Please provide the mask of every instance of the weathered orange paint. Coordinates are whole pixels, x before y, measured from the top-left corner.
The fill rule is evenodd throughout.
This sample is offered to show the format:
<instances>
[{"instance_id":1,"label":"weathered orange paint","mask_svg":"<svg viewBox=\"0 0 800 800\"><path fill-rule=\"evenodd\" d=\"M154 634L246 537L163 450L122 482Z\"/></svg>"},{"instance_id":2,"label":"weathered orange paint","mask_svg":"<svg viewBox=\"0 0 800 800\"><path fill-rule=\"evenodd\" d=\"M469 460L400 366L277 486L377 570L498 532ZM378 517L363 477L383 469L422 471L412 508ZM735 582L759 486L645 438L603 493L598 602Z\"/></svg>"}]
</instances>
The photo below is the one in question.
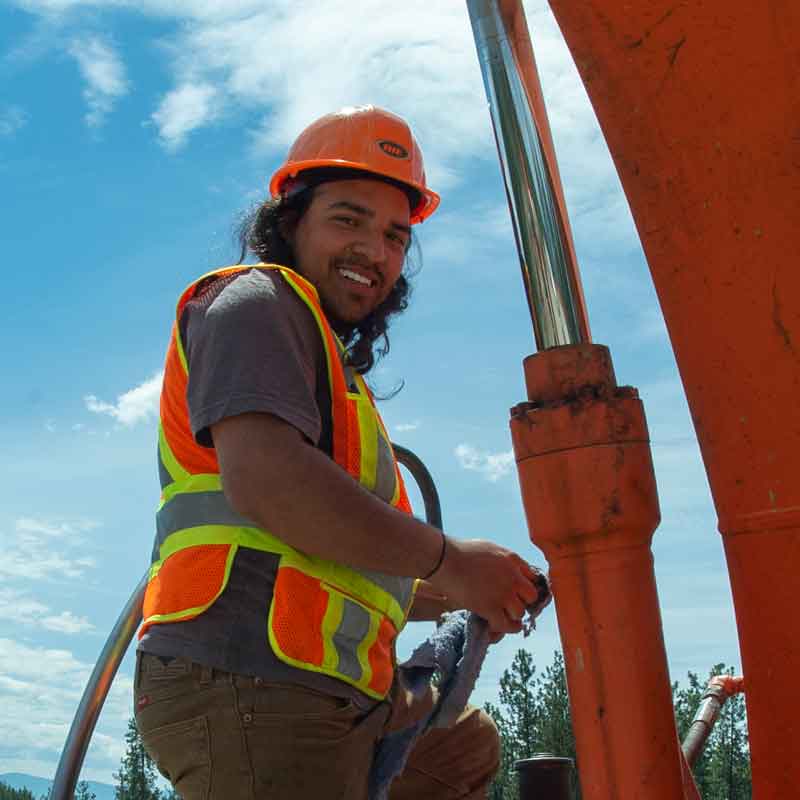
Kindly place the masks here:
<instances>
[{"instance_id":1,"label":"weathered orange paint","mask_svg":"<svg viewBox=\"0 0 800 800\"><path fill-rule=\"evenodd\" d=\"M617 387L607 347L590 344L553 348L525 359L525 371L529 402L512 409L511 430L523 500L531 538L547 557L564 653L583 795L586 800L672 800L696 797L690 775L687 780L677 739L650 545L660 515L644 411L634 388Z\"/></svg>"},{"instance_id":2,"label":"weathered orange paint","mask_svg":"<svg viewBox=\"0 0 800 800\"><path fill-rule=\"evenodd\" d=\"M800 724L795 701L795 677L800 669L800 616L796 614L800 534L800 219L800 4L787 0L752 3L711 0L695 2L604 0L549 0L585 84L619 172L651 270L691 410L718 515L730 573L746 680L754 795L759 800L784 800L797 794L800 753Z\"/></svg>"}]
</instances>

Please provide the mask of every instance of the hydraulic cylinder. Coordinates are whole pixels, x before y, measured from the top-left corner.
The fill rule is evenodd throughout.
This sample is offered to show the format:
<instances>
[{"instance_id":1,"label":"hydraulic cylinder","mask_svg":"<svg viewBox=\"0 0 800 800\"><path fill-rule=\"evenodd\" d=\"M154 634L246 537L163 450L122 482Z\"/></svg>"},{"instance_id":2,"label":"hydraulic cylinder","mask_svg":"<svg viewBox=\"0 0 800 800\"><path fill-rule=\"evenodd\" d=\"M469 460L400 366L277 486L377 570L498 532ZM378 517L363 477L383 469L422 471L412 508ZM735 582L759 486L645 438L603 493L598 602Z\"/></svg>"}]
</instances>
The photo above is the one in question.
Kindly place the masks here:
<instances>
[{"instance_id":1,"label":"hydraulic cylinder","mask_svg":"<svg viewBox=\"0 0 800 800\"><path fill-rule=\"evenodd\" d=\"M670 687L650 544L660 516L646 421L636 389L617 386L608 349L600 345L586 344L552 348L527 358L524 363L528 401L512 409L511 431L526 516L532 540L547 556L565 660L583 796L587 800L671 800L686 797L682 763L672 707Z\"/></svg>"}]
</instances>

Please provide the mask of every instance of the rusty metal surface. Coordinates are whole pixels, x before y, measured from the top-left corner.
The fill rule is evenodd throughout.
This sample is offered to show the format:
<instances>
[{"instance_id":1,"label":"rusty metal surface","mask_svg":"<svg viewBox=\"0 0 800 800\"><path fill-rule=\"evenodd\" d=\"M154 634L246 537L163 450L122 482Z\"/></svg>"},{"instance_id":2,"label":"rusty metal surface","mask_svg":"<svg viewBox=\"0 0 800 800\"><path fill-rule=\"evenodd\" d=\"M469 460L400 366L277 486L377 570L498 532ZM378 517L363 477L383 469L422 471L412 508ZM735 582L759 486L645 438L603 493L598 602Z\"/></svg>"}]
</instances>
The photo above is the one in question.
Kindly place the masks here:
<instances>
[{"instance_id":1,"label":"rusty metal surface","mask_svg":"<svg viewBox=\"0 0 800 800\"><path fill-rule=\"evenodd\" d=\"M549 0L585 84L614 159L643 244L678 363L710 483L728 562L748 691L747 698L754 790L759 800L782 800L796 793L800 752L800 729L792 704L786 703L800 665L800 617L785 612L796 603L796 566L800 561L800 309L800 224L800 4L784 0L742 4L721 0L632 3L619 0Z\"/></svg>"},{"instance_id":2,"label":"rusty metal surface","mask_svg":"<svg viewBox=\"0 0 800 800\"><path fill-rule=\"evenodd\" d=\"M512 410L511 433L530 538L547 556L565 660L583 796L588 800L671 800L695 797L691 776L686 775L675 727L650 543L659 519L658 499L642 404L631 387L617 387L608 350L596 344L551 349L525 360L529 401Z\"/></svg>"}]
</instances>

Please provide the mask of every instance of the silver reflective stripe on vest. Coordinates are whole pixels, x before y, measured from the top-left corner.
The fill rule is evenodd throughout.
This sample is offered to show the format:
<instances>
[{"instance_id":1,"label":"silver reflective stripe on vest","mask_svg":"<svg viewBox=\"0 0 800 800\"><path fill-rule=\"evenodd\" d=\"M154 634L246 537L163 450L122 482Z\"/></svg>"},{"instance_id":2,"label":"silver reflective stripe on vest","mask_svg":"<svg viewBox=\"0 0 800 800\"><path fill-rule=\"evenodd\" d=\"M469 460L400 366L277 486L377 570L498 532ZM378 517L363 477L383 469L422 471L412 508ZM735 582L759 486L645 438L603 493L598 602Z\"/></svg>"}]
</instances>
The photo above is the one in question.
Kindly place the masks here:
<instances>
[{"instance_id":1,"label":"silver reflective stripe on vest","mask_svg":"<svg viewBox=\"0 0 800 800\"><path fill-rule=\"evenodd\" d=\"M232 509L222 491L207 491L176 494L157 512L156 519L157 532L154 550L157 554L161 546L169 535L177 531L200 526L219 525L242 527L253 527L253 523Z\"/></svg>"},{"instance_id":2,"label":"silver reflective stripe on vest","mask_svg":"<svg viewBox=\"0 0 800 800\"><path fill-rule=\"evenodd\" d=\"M370 625L370 617L367 611L356 603L344 597L342 619L332 639L338 655L337 671L356 681L361 680L363 673L362 668L357 659L357 651L359 646L369 633Z\"/></svg>"},{"instance_id":3,"label":"silver reflective stripe on vest","mask_svg":"<svg viewBox=\"0 0 800 800\"><path fill-rule=\"evenodd\" d=\"M392 452L383 435L378 432L377 441L377 456L375 494L387 502L391 502L396 488L396 479L395 464Z\"/></svg>"},{"instance_id":4,"label":"silver reflective stripe on vest","mask_svg":"<svg viewBox=\"0 0 800 800\"><path fill-rule=\"evenodd\" d=\"M395 599L402 610L405 611L411 599L414 582L414 579L400 576L389 575L379 572L360 569L358 572L389 594Z\"/></svg>"}]
</instances>

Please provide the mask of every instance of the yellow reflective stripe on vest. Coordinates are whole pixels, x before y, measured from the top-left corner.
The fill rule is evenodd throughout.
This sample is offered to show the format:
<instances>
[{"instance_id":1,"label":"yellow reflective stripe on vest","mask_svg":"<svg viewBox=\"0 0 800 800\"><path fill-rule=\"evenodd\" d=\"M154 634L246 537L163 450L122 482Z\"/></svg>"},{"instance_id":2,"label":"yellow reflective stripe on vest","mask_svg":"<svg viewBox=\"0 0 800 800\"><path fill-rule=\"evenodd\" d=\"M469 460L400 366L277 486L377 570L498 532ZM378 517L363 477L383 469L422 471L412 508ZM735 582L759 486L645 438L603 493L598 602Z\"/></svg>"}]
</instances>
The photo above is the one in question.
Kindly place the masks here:
<instances>
[{"instance_id":1,"label":"yellow reflective stripe on vest","mask_svg":"<svg viewBox=\"0 0 800 800\"><path fill-rule=\"evenodd\" d=\"M310 300L306 294L305 288L299 282L296 275L289 270L280 269L279 272L283 277L292 287L295 292L310 310L321 332L327 325L327 321L322 320L315 305ZM323 350L325 354L329 387L331 393L332 403L334 390L333 379L333 366L331 362L331 355L324 336L322 336L323 342ZM314 286L308 283L308 289L313 292L317 298L319 296ZM338 338L334 335L337 344L340 344Z\"/></svg>"},{"instance_id":2,"label":"yellow reflective stripe on vest","mask_svg":"<svg viewBox=\"0 0 800 800\"><path fill-rule=\"evenodd\" d=\"M344 598L339 594L328 592L328 605L322 623L321 630L323 641L323 659L320 669L333 671L339 669L339 654L333 640L335 635L341 624L344 610Z\"/></svg>"},{"instance_id":3,"label":"yellow reflective stripe on vest","mask_svg":"<svg viewBox=\"0 0 800 800\"><path fill-rule=\"evenodd\" d=\"M370 491L375 491L377 480L378 452L378 428L375 412L367 396L348 393L348 397L356 403L360 433L360 483Z\"/></svg>"},{"instance_id":4,"label":"yellow reflective stripe on vest","mask_svg":"<svg viewBox=\"0 0 800 800\"><path fill-rule=\"evenodd\" d=\"M168 536L159 549L159 560L151 566L151 577L155 574L152 570L157 567L171 555L186 548L201 545L219 545L224 544L241 546L272 553L282 554L291 552L291 548L280 540L255 527L250 528L215 525L204 525L177 531Z\"/></svg>"},{"instance_id":5,"label":"yellow reflective stripe on vest","mask_svg":"<svg viewBox=\"0 0 800 800\"><path fill-rule=\"evenodd\" d=\"M187 473L187 477L183 479L174 481L162 490L160 503L158 509L159 510L174 497L181 494L186 494L204 492L222 491L221 476L216 473L204 473L193 475Z\"/></svg>"},{"instance_id":6,"label":"yellow reflective stripe on vest","mask_svg":"<svg viewBox=\"0 0 800 800\"><path fill-rule=\"evenodd\" d=\"M173 481L178 482L186 479L190 477L190 473L179 463L168 444L163 428L163 423L159 421L158 434L158 456L162 465Z\"/></svg>"}]
</instances>

